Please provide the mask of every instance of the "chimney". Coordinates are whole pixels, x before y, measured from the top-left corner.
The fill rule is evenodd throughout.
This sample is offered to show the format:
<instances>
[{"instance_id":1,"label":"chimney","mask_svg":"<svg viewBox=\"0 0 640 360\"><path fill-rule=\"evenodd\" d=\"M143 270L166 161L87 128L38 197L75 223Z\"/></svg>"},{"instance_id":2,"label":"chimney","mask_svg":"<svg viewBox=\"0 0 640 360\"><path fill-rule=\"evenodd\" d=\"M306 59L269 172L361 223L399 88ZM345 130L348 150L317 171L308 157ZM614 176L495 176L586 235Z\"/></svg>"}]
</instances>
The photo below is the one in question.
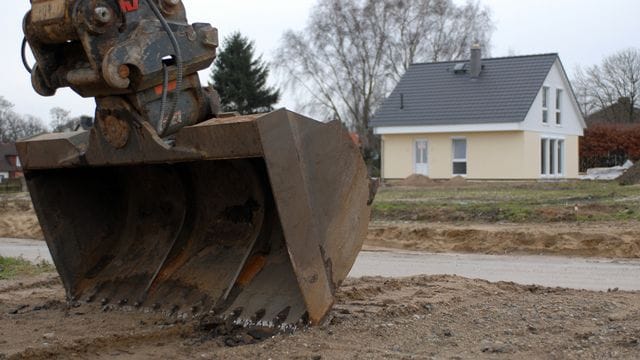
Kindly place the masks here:
<instances>
[{"instance_id":1,"label":"chimney","mask_svg":"<svg viewBox=\"0 0 640 360\"><path fill-rule=\"evenodd\" d=\"M482 52L480 44L475 44L471 46L470 55L471 53L470 60L470 74L472 78L476 78L480 75L482 68Z\"/></svg>"}]
</instances>

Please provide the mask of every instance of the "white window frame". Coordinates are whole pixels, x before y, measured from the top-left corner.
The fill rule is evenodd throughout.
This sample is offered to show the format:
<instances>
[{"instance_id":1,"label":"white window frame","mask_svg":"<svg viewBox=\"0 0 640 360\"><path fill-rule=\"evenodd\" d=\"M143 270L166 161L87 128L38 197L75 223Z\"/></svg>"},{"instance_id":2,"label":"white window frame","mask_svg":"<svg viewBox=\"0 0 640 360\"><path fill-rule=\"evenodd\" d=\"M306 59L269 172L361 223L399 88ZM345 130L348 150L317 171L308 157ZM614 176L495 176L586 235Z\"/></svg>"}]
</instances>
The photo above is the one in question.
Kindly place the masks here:
<instances>
[{"instance_id":1,"label":"white window frame","mask_svg":"<svg viewBox=\"0 0 640 360\"><path fill-rule=\"evenodd\" d=\"M452 176L457 176L466 177L468 174L468 141L466 137L451 137L451 147L452 151L451 156L452 161L451 162L451 170ZM457 140L465 140L465 158L455 158L455 146L453 142ZM464 174L456 173L454 171L454 163L465 163L466 172Z\"/></svg>"},{"instance_id":2,"label":"white window frame","mask_svg":"<svg viewBox=\"0 0 640 360\"><path fill-rule=\"evenodd\" d=\"M384 136L380 136L381 140L380 159L380 178L384 180L386 178L385 175L385 148L385 143Z\"/></svg>"},{"instance_id":3,"label":"white window frame","mask_svg":"<svg viewBox=\"0 0 640 360\"><path fill-rule=\"evenodd\" d=\"M426 144L426 148L427 160L426 165L427 163L427 174L422 174L429 177L429 164L429 140L426 138L414 138L413 141L412 148L413 148L412 152L412 156L413 168L415 174L419 174L418 171L417 167L418 163L416 161L417 157L416 146L419 141L424 141Z\"/></svg>"},{"instance_id":4,"label":"white window frame","mask_svg":"<svg viewBox=\"0 0 640 360\"><path fill-rule=\"evenodd\" d=\"M540 150L539 154L540 158L540 163L541 167L540 170L540 174L543 178L544 177L549 175L549 168L547 159L549 158L549 139L545 137L540 137ZM543 153L544 150L544 155Z\"/></svg>"},{"instance_id":5,"label":"white window frame","mask_svg":"<svg viewBox=\"0 0 640 360\"><path fill-rule=\"evenodd\" d=\"M564 101L562 100L564 96L564 90L561 88L556 88L555 105L555 109L554 124L557 126L562 126L563 121L562 116L562 109ZM557 120L559 119L560 121Z\"/></svg>"},{"instance_id":6,"label":"white window frame","mask_svg":"<svg viewBox=\"0 0 640 360\"><path fill-rule=\"evenodd\" d=\"M545 125L549 125L550 121L549 120L549 95L551 88L551 87L544 85L542 88L541 94L542 98L542 123ZM545 117L545 113L546 115L546 120Z\"/></svg>"},{"instance_id":7,"label":"white window frame","mask_svg":"<svg viewBox=\"0 0 640 360\"><path fill-rule=\"evenodd\" d=\"M544 179L551 179L564 178L566 175L566 139L564 136L552 135L541 135L539 143L541 147L539 152L541 168L540 169L540 176ZM542 160L542 148L544 139L546 142L546 157ZM562 152L559 155L559 150L561 148ZM546 168L544 173L542 167ZM559 146L561 142L563 146Z\"/></svg>"},{"instance_id":8,"label":"white window frame","mask_svg":"<svg viewBox=\"0 0 640 360\"><path fill-rule=\"evenodd\" d=\"M558 174L557 176L564 177L566 176L566 143L565 139L557 139L557 145L555 154L556 158L555 162Z\"/></svg>"}]
</instances>

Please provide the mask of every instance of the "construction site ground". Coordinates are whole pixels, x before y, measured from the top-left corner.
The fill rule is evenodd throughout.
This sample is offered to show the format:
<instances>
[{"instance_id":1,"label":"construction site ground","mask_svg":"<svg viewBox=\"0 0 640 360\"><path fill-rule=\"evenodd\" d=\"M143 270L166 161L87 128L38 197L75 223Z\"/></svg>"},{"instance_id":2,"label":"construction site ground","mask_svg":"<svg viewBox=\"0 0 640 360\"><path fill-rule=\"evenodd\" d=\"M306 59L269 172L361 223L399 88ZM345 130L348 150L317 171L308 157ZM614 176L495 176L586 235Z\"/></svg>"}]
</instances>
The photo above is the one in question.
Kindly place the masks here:
<instances>
[{"instance_id":1,"label":"construction site ground","mask_svg":"<svg viewBox=\"0 0 640 360\"><path fill-rule=\"evenodd\" d=\"M637 359L640 354L640 292L597 292L547 288L481 281L449 276L422 276L407 278L371 278L349 279L339 291L337 302L327 325L295 332L276 334L266 331L247 331L238 329L228 333L217 333L207 319L183 319L133 310L102 308L98 305L68 305L56 274L46 273L33 277L0 281L0 358L15 359L84 359L338 359L522 358L585 359L618 358Z\"/></svg>"},{"instance_id":2,"label":"construction site ground","mask_svg":"<svg viewBox=\"0 0 640 360\"><path fill-rule=\"evenodd\" d=\"M54 273L47 271L0 281L0 359L99 358L122 358L143 359L170 358L232 359L243 358L272 359L315 359L542 358L558 359L621 358L635 359L640 357L640 292L624 292L614 288L607 291L571 290L501 282L495 283L452 276L417 276L405 278L349 278L339 291L336 305L326 326L289 333L237 330L221 333L206 319L180 318L128 309L104 308L98 305L71 305L66 302L62 286ZM499 254L538 254L601 258L640 258L640 186L622 187L610 182L524 183L474 183L458 179L448 182L437 182L426 179L411 179L414 183L382 188L374 205L373 221L366 242L369 248L379 246L418 251ZM41 234L27 194L17 195L0 195L0 237L40 239Z\"/></svg>"}]
</instances>

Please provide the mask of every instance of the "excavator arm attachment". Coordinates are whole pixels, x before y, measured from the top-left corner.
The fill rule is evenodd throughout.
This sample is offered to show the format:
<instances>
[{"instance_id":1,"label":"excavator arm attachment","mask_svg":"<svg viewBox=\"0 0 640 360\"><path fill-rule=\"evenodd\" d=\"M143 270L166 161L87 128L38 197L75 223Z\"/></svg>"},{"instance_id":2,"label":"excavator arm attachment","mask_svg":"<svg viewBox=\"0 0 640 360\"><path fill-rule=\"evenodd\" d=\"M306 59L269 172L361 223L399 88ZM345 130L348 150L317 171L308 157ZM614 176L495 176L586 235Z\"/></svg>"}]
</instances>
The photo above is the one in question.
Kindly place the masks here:
<instances>
[{"instance_id":1,"label":"excavator arm attachment","mask_svg":"<svg viewBox=\"0 0 640 360\"><path fill-rule=\"evenodd\" d=\"M32 9L25 18L25 36L38 62L31 70L33 87L43 95L52 95L57 88L69 86L81 95L96 98L96 123L91 129L68 133L46 134L20 141L17 145L34 206L55 264L70 301L100 302L104 305L156 310L182 316L214 313L237 324L279 326L322 323L333 305L335 292L349 272L366 236L372 198L367 171L359 150L341 123L321 123L283 109L261 115L225 116L218 114L215 92L201 88L196 71L208 67L214 59L218 32L208 24L188 24L180 0L32 0Z\"/></svg>"}]
</instances>

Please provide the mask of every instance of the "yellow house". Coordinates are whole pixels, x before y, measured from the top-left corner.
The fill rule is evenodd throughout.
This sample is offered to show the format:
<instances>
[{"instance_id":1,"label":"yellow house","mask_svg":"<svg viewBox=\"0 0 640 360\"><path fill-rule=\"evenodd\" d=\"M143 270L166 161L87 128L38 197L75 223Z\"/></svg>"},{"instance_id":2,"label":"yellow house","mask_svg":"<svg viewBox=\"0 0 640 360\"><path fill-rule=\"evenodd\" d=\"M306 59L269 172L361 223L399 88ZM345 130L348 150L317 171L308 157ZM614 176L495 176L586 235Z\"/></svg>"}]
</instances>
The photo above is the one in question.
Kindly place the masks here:
<instances>
[{"instance_id":1,"label":"yellow house","mask_svg":"<svg viewBox=\"0 0 640 360\"><path fill-rule=\"evenodd\" d=\"M557 54L549 54L482 59L480 47L473 47L470 61L461 61L415 64L411 65L395 89L378 110L372 122L375 133L381 136L381 175L383 179L401 179L415 173L439 180L461 175L471 179L541 179L578 178L578 142L586 126L567 76Z\"/></svg>"}]
</instances>

